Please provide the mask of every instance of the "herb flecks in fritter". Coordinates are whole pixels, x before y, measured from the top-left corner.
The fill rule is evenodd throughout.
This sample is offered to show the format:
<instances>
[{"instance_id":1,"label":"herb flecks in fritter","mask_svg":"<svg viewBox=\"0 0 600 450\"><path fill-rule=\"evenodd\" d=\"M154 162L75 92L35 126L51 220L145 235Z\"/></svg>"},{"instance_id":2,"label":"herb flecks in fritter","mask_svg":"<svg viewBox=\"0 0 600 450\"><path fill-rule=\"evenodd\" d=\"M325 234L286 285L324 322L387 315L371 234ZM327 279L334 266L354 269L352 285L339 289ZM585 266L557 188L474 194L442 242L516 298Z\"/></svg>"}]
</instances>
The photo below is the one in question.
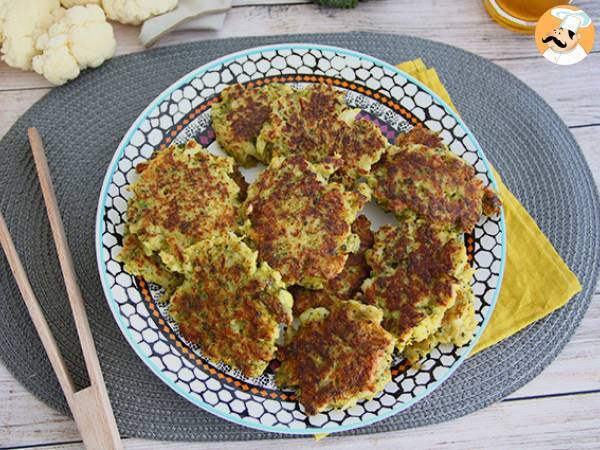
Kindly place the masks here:
<instances>
[{"instance_id":1,"label":"herb flecks in fritter","mask_svg":"<svg viewBox=\"0 0 600 450\"><path fill-rule=\"evenodd\" d=\"M368 179L375 198L381 206L397 215L399 219L426 219L437 226L461 232L470 232L481 216L484 204L487 205L484 212L493 213L499 209L499 199L489 197L494 191L484 189L483 181L477 177L474 168L444 145L436 134L419 127L398 139L397 145L389 147L379 162L375 164Z\"/></svg>"},{"instance_id":2,"label":"herb flecks in fritter","mask_svg":"<svg viewBox=\"0 0 600 450\"><path fill-rule=\"evenodd\" d=\"M403 221L396 227L389 225L382 226L375 235L375 242L373 248L367 252L367 261L373 269L373 276L363 283L361 301L382 308L384 316L383 326L396 337L398 350L402 351L407 344L424 340L438 329L446 310L453 306L458 291L463 280L470 279L471 273L464 244L456 234L438 230L423 222Z\"/></svg>"},{"instance_id":3,"label":"herb flecks in fritter","mask_svg":"<svg viewBox=\"0 0 600 450\"><path fill-rule=\"evenodd\" d=\"M387 139L383 135L379 127L372 122L365 119L361 119L355 121L348 125L344 124L333 152L341 156L342 162L339 169L332 176L332 181L339 182L347 187L351 187L356 181L362 177L366 177L370 172L373 164L380 160L381 157L388 145Z\"/></svg>"},{"instance_id":4,"label":"herb flecks in fritter","mask_svg":"<svg viewBox=\"0 0 600 450\"><path fill-rule=\"evenodd\" d=\"M218 142L221 148L235 158L240 165L250 165L257 159L262 159L256 149L256 141L263 126L272 110L273 103L284 94L294 91L289 85L274 83L262 86L248 87L240 84L236 84L228 87L221 92L221 101L212 106L212 125Z\"/></svg>"},{"instance_id":5,"label":"herb flecks in fritter","mask_svg":"<svg viewBox=\"0 0 600 450\"><path fill-rule=\"evenodd\" d=\"M274 105L272 111L261 132L257 142L257 148L264 162L268 162L271 157L276 156L300 155L310 162L315 163L329 162L339 157L339 168L332 178L348 188L352 187L359 178L368 174L372 164L379 160L388 143L378 127L368 120L354 120L358 110L348 108L345 102L343 92L327 85L314 85L303 89L294 91L280 97Z\"/></svg>"},{"instance_id":6,"label":"herb flecks in fritter","mask_svg":"<svg viewBox=\"0 0 600 450\"><path fill-rule=\"evenodd\" d=\"M146 255L158 255L167 269L181 273L184 250L191 245L212 235L227 232L239 225L240 188L233 178L234 172L234 162L232 158L212 155L193 140L184 145L175 145L159 152L149 162L136 166L141 176L129 187L134 196L130 199L127 213L129 232L137 236Z\"/></svg>"},{"instance_id":7,"label":"herb flecks in fritter","mask_svg":"<svg viewBox=\"0 0 600 450\"><path fill-rule=\"evenodd\" d=\"M162 301L168 300L176 287L180 285L183 279L181 274L171 272L166 268L157 254L146 255L137 237L129 232L126 226L125 234L123 238L123 247L117 257L118 260L124 263L125 269L128 273L142 277L145 281L159 285L165 290L160 299Z\"/></svg>"},{"instance_id":8,"label":"herb flecks in fritter","mask_svg":"<svg viewBox=\"0 0 600 450\"><path fill-rule=\"evenodd\" d=\"M460 347L468 343L472 338L477 326L477 321L473 304L474 296L472 289L469 283L465 283L458 291L454 305L446 311L442 320L440 328L427 338L420 342L414 342L405 348L403 354L410 363L414 365L440 344L450 344Z\"/></svg>"},{"instance_id":9,"label":"herb flecks in fritter","mask_svg":"<svg viewBox=\"0 0 600 450\"><path fill-rule=\"evenodd\" d=\"M331 150L336 144L339 129L343 122L341 118L344 112L351 112L346 105L343 92L322 84L316 84L303 89L296 90L281 97L273 105L272 110L260 133L257 142L257 150L262 155L261 159L267 163L274 156L302 155L306 159L313 162L322 161L331 156Z\"/></svg>"},{"instance_id":10,"label":"herb flecks in fritter","mask_svg":"<svg viewBox=\"0 0 600 450\"><path fill-rule=\"evenodd\" d=\"M368 189L365 184L363 193L347 191L338 183L329 183L326 179L333 169L330 165L325 171L322 166L313 165L299 156L273 158L268 168L263 171L255 182L249 186L245 209L247 220L246 233L259 252L259 258L281 273L285 284L299 284L305 287L320 288L329 280L341 272L350 253L359 248L359 237L351 233L351 225L360 209L368 199Z\"/></svg>"},{"instance_id":11,"label":"herb flecks in fritter","mask_svg":"<svg viewBox=\"0 0 600 450\"><path fill-rule=\"evenodd\" d=\"M221 361L240 370L247 378L261 375L275 355L277 341L280 331L280 324L289 324L292 319L292 297L286 290L279 273L264 263L257 264L257 253L244 244L241 238L231 233L202 241L186 250L186 281L175 293L171 299L169 313L177 321L182 337L199 346L204 355L216 361Z\"/></svg>"},{"instance_id":12,"label":"herb flecks in fritter","mask_svg":"<svg viewBox=\"0 0 600 450\"><path fill-rule=\"evenodd\" d=\"M373 244L373 234L370 228L371 224L368 218L361 214L352 225L352 232L358 236L360 240L360 246L357 252L350 254L342 271L335 277L329 280L325 285L323 289L316 290L295 286L289 289L294 298L294 315L298 316L308 309L319 307L328 307L337 301L348 300L352 299L360 290L361 284L370 275L370 269L365 260L365 253Z\"/></svg>"},{"instance_id":13,"label":"herb flecks in fritter","mask_svg":"<svg viewBox=\"0 0 600 450\"><path fill-rule=\"evenodd\" d=\"M281 386L296 388L299 400L308 415L313 415L330 408L346 409L355 405L358 401L372 398L380 392L391 379L390 368L395 339L380 324L383 314L377 308L354 301L342 301L325 308L310 309L301 314L299 328L288 333L286 344L280 353L282 363L276 374L276 379Z\"/></svg>"}]
</instances>

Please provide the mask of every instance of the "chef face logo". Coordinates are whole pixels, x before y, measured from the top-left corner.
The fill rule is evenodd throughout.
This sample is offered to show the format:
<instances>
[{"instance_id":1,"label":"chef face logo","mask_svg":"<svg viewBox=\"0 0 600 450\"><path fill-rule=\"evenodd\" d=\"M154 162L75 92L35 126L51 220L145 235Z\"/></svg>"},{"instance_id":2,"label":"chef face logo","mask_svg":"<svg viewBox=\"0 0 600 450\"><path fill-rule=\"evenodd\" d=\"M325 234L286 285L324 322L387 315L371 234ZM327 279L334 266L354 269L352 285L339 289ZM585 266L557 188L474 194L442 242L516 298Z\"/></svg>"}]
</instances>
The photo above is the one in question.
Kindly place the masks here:
<instances>
[{"instance_id":1,"label":"chef face logo","mask_svg":"<svg viewBox=\"0 0 600 450\"><path fill-rule=\"evenodd\" d=\"M581 38L581 34L575 34L572 30L568 30L561 28L556 28L549 33L546 37L542 38L542 42L555 52L562 53L568 52L575 48L578 42Z\"/></svg>"},{"instance_id":2,"label":"chef face logo","mask_svg":"<svg viewBox=\"0 0 600 450\"><path fill-rule=\"evenodd\" d=\"M577 63L583 60L591 50L594 42L594 27L589 16L583 11L571 5L565 5L549 9L539 20L536 27L535 38L538 49L547 60L557 65L569 65Z\"/></svg>"}]
</instances>

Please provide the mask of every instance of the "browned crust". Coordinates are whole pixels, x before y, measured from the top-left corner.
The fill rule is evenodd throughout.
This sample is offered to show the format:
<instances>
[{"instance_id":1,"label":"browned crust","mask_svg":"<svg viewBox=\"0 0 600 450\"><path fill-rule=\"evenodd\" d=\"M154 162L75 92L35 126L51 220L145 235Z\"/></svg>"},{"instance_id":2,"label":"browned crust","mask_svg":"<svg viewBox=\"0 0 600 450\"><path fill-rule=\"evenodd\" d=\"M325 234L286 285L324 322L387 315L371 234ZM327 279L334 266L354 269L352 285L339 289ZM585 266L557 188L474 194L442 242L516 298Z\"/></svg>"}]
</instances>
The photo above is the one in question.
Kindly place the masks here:
<instances>
[{"instance_id":1,"label":"browned crust","mask_svg":"<svg viewBox=\"0 0 600 450\"><path fill-rule=\"evenodd\" d=\"M239 253L240 249L219 244L215 246L209 241L203 241L200 256L191 257L191 269L183 286L178 289L171 299L169 312L177 322L182 336L187 340L200 346L204 355L215 360L221 360L237 368L247 377L258 376L262 372L257 369L257 362L263 369L275 355L275 340L279 332L279 324L288 324L292 321L290 311L285 308L280 297L281 289L273 286L274 280L270 274L259 273L254 264L254 260Z\"/></svg>"},{"instance_id":2,"label":"browned crust","mask_svg":"<svg viewBox=\"0 0 600 450\"><path fill-rule=\"evenodd\" d=\"M264 123L272 110L271 103L266 91L263 87L257 87L249 88L239 84L228 87L228 97L235 98L243 98L245 101L244 109L231 109L227 114L227 119L230 124L234 138L240 141L251 141L256 139Z\"/></svg>"},{"instance_id":3,"label":"browned crust","mask_svg":"<svg viewBox=\"0 0 600 450\"><path fill-rule=\"evenodd\" d=\"M246 180L240 171L239 165L236 164L233 171L230 176L236 183L240 189L238 196L238 200L241 202L245 201L247 194L248 184Z\"/></svg>"},{"instance_id":4,"label":"browned crust","mask_svg":"<svg viewBox=\"0 0 600 450\"><path fill-rule=\"evenodd\" d=\"M396 140L395 145L399 147L414 144L419 144L434 148L441 147L443 144L442 140L438 133L436 133L424 127L420 124L418 124L408 132L399 135Z\"/></svg>"},{"instance_id":5,"label":"browned crust","mask_svg":"<svg viewBox=\"0 0 600 450\"><path fill-rule=\"evenodd\" d=\"M331 87L323 85L313 85L304 91L309 93L308 98L302 96L297 92L290 95L297 96L298 105L292 104L287 106L293 108L293 112L286 117L281 131L284 141L288 148L287 154L298 154L302 155L311 162L319 162L334 154L331 150L337 141L341 128L344 124L339 119L340 108L345 107L341 93ZM274 113L272 120L283 120ZM278 149L274 148L274 154L278 154ZM281 98L282 102L287 100L285 96Z\"/></svg>"},{"instance_id":6,"label":"browned crust","mask_svg":"<svg viewBox=\"0 0 600 450\"><path fill-rule=\"evenodd\" d=\"M370 268L365 259L365 253L373 244L373 233L370 228L372 224L366 216L360 215L352 225L352 232L358 235L360 239L360 247L358 252L350 254L342 271L335 277L328 281L326 285L323 289L315 290L294 286L289 289L294 298L294 315L299 315L306 310L310 308L321 307L328 307L337 301L352 299L359 292L362 282L370 275Z\"/></svg>"},{"instance_id":7,"label":"browned crust","mask_svg":"<svg viewBox=\"0 0 600 450\"><path fill-rule=\"evenodd\" d=\"M482 206L483 214L489 217L494 215L499 214L502 203L497 193L490 187L486 187L484 191L482 202Z\"/></svg>"},{"instance_id":8,"label":"browned crust","mask_svg":"<svg viewBox=\"0 0 600 450\"><path fill-rule=\"evenodd\" d=\"M179 261L183 261L182 249L187 246L211 235L221 233L231 229L237 225L239 214L238 210L240 203L236 198L235 186L231 178L231 170L227 158L211 155L195 141L191 140L183 145L175 145L160 151L147 163L137 165L137 169L141 174L139 179L130 188L134 194L128 205L127 217L131 228L142 242L156 237L157 229L164 235L164 247ZM183 148L202 149L192 155L183 155ZM181 157L175 157L176 151Z\"/></svg>"},{"instance_id":9,"label":"browned crust","mask_svg":"<svg viewBox=\"0 0 600 450\"><path fill-rule=\"evenodd\" d=\"M135 185L135 203L130 206L138 205L140 201L155 201L155 206L143 210L143 218L150 223L161 226L170 231L178 231L197 240L204 237L203 230L195 220L188 219L190 211L201 216L203 210L210 207L212 202L216 201L225 206L226 210L217 223L211 224L217 229L224 230L232 228L236 221L237 215L234 205L230 204L229 192L225 182L211 173L210 166L210 160L213 156L207 153L198 153L194 159L195 167L191 167L182 161L177 161L173 156L174 146L160 153L160 159L154 157L153 161L158 164L138 168L146 177L144 185ZM198 145L193 141L189 141L185 146L192 147ZM133 213L137 212L135 207L131 208ZM180 186L185 186L185 190L181 190ZM177 195L172 194L176 189Z\"/></svg>"},{"instance_id":10,"label":"browned crust","mask_svg":"<svg viewBox=\"0 0 600 450\"><path fill-rule=\"evenodd\" d=\"M248 235L256 245L261 259L280 272L285 284L294 284L306 277L315 277L327 280L337 275L342 269L348 257L348 252L339 248L350 232L350 226L345 220L346 211L343 189L330 189L320 180L304 158L300 156L292 156L287 158L276 172L268 168L264 171L254 185L258 193L275 187L267 197L259 196L248 200L246 205L247 215L252 225ZM289 224L303 224L305 231L313 236L314 240L294 254L289 253L285 247ZM302 209L295 211L284 206L296 202ZM300 176L293 174L294 170L300 171ZM312 245L318 240L319 245Z\"/></svg>"},{"instance_id":11,"label":"browned crust","mask_svg":"<svg viewBox=\"0 0 600 450\"><path fill-rule=\"evenodd\" d=\"M406 228L386 225L380 228L375 237L375 247L384 246L377 259L370 256L366 259L378 274L373 281L364 291L363 302L377 306L385 310L383 326L401 340L428 315L427 309L449 306L454 297L454 291L459 282L455 276L456 270L456 256L462 252L461 242L456 237L443 242L431 226L425 223L419 224L411 238Z\"/></svg>"},{"instance_id":12,"label":"browned crust","mask_svg":"<svg viewBox=\"0 0 600 450\"><path fill-rule=\"evenodd\" d=\"M341 167L332 175L332 180L340 182L346 186L351 186L358 178L368 175L369 171L358 166L358 162L363 155L368 155L373 163L377 161L388 143L378 127L372 122L365 119L360 119L349 125L343 124L335 145L332 149L334 153L340 154L342 161Z\"/></svg>"},{"instance_id":13,"label":"browned crust","mask_svg":"<svg viewBox=\"0 0 600 450\"><path fill-rule=\"evenodd\" d=\"M273 324L264 318L265 306L259 299L259 294L255 289L264 287L255 284L254 288L246 286L240 294L215 297L213 290L204 290L201 294L197 291L177 291L171 300L171 308L177 311L180 332L185 339L200 346L204 355L217 361L224 360L237 368L246 376L252 377L258 375L252 371L255 361L270 361L273 357L273 351L266 345L262 345L260 341L269 341L273 333ZM236 333L232 333L229 323L233 319L244 323L244 333L243 337Z\"/></svg>"},{"instance_id":14,"label":"browned crust","mask_svg":"<svg viewBox=\"0 0 600 450\"><path fill-rule=\"evenodd\" d=\"M368 320L355 320L343 303L330 306L330 314L326 319L302 325L289 344L282 349L280 356L284 363L280 369L285 371L285 378L298 387L300 394L300 400L308 415L315 414L329 404L356 396L365 391L376 392L376 379L380 369L380 365L393 341L392 337L378 324Z\"/></svg>"},{"instance_id":15,"label":"browned crust","mask_svg":"<svg viewBox=\"0 0 600 450\"><path fill-rule=\"evenodd\" d=\"M396 140L396 146L403 150L394 156L387 156L376 169L384 169L387 175L381 178L382 185L373 195L384 200L392 211L396 212L408 209L414 211L418 216L447 225L455 226L462 231L470 232L477 222L482 212L488 217L500 212L501 200L491 187L484 188L481 180L475 176L475 172L471 166L459 159L444 156L442 151L432 153L429 149L446 149L439 134L425 128L420 124L407 133L401 134ZM445 186L465 187L464 198L452 200L441 195L441 190ZM434 184L433 189L423 198L418 198L415 186L417 181L430 180ZM406 187L407 192L402 193L396 188L399 182ZM413 145L421 145L422 152L415 151Z\"/></svg>"}]
</instances>

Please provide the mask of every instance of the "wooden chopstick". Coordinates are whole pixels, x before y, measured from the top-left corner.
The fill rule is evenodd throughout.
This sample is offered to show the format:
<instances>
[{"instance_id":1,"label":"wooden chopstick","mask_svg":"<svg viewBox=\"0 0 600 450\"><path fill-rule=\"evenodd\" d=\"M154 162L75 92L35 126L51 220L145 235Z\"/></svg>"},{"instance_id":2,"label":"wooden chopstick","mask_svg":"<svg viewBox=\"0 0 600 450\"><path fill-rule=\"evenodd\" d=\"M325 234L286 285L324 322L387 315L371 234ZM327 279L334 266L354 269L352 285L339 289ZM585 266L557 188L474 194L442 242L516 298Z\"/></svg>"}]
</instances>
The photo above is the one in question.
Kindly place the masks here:
<instances>
[{"instance_id":1,"label":"wooden chopstick","mask_svg":"<svg viewBox=\"0 0 600 450\"><path fill-rule=\"evenodd\" d=\"M74 385L56 342L47 323L42 310L36 298L10 235L4 217L0 211L0 245L2 246L12 272L32 320L59 381L61 388L64 392L74 391Z\"/></svg>"},{"instance_id":2,"label":"wooden chopstick","mask_svg":"<svg viewBox=\"0 0 600 450\"><path fill-rule=\"evenodd\" d=\"M34 127L27 131L48 214L49 219L66 288L91 385L77 392L62 356L45 319L41 308L32 290L15 248L4 219L0 216L0 240L30 315L54 369L86 448L91 449L123 449L111 405L109 400L84 306L84 302L79 288L71 255L66 238L40 135Z\"/></svg>"}]
</instances>

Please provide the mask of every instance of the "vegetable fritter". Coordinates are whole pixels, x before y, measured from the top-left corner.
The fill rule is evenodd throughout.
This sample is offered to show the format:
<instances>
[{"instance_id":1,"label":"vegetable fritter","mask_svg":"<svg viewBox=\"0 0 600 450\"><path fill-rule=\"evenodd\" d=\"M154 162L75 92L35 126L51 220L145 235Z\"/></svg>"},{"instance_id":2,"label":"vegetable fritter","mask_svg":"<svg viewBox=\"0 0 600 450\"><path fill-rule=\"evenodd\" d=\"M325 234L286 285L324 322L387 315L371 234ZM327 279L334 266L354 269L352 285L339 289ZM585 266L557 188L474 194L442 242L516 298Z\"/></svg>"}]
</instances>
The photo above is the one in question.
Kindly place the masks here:
<instances>
[{"instance_id":1,"label":"vegetable fritter","mask_svg":"<svg viewBox=\"0 0 600 450\"><path fill-rule=\"evenodd\" d=\"M160 301L167 301L176 287L181 284L183 277L177 273L171 272L165 267L160 258L157 254L146 255L142 249L141 244L136 236L129 233L127 227L125 233L123 240L123 247L121 251L117 256L117 260L124 262L124 268L128 273L142 277L146 281L159 285L165 290L160 299Z\"/></svg>"},{"instance_id":2,"label":"vegetable fritter","mask_svg":"<svg viewBox=\"0 0 600 450\"><path fill-rule=\"evenodd\" d=\"M372 398L384 388L385 384L391 380L390 367L394 345L394 338L380 324L383 315L379 309L350 300L336 303L327 308L310 309L301 314L299 328L288 333L285 346L280 352L281 365L276 374L277 382L282 386L295 387L300 401L308 415L313 415L330 408L346 409L353 406L360 400Z\"/></svg>"},{"instance_id":3,"label":"vegetable fritter","mask_svg":"<svg viewBox=\"0 0 600 450\"><path fill-rule=\"evenodd\" d=\"M139 179L129 186L133 196L129 202L127 214L129 231L137 236L147 256L157 254L168 270L182 272L183 250L195 243L214 234L224 233L239 225L240 188L232 177L235 171L233 158L216 156L209 153L193 140L184 145L172 146L160 152L147 163L139 164L136 168L140 174Z\"/></svg>"},{"instance_id":4,"label":"vegetable fritter","mask_svg":"<svg viewBox=\"0 0 600 450\"><path fill-rule=\"evenodd\" d=\"M358 236L360 240L360 246L357 252L350 254L342 271L335 277L329 280L325 285L323 289L317 290L310 289L294 286L289 289L294 298L294 315L298 316L308 309L319 307L328 307L337 301L352 299L360 290L361 284L370 275L370 269L365 260L365 253L373 244L373 234L370 228L371 224L368 218L361 214L352 225L352 232Z\"/></svg>"},{"instance_id":5,"label":"vegetable fritter","mask_svg":"<svg viewBox=\"0 0 600 450\"><path fill-rule=\"evenodd\" d=\"M500 201L491 189L486 190L481 179L476 176L474 168L443 144L437 135L418 127L400 138L395 146L390 146L380 161L374 165L368 180L376 200L386 209L396 214L398 218L425 219L441 227L463 232L471 232L483 212L491 214L497 213ZM483 211L484 197L486 207Z\"/></svg>"},{"instance_id":6,"label":"vegetable fritter","mask_svg":"<svg viewBox=\"0 0 600 450\"><path fill-rule=\"evenodd\" d=\"M388 145L387 139L383 135L379 127L372 122L365 119L361 119L355 121L348 125L344 123L338 136L336 147L333 148L334 154L340 154L342 163L340 167L331 177L332 181L339 182L348 188L352 186L358 178L367 176L370 172L372 165L378 161L381 157Z\"/></svg>"},{"instance_id":7,"label":"vegetable fritter","mask_svg":"<svg viewBox=\"0 0 600 450\"><path fill-rule=\"evenodd\" d=\"M292 298L282 282L280 274L264 263L257 265L257 253L244 244L241 238L231 234L214 236L187 249L185 253L185 265L186 281L177 290L171 299L169 312L176 322L183 337L199 346L205 356L217 361L221 361L240 370L246 377L254 377L263 373L269 363L274 357L281 324L289 324L292 319Z\"/></svg>"},{"instance_id":8,"label":"vegetable fritter","mask_svg":"<svg viewBox=\"0 0 600 450\"><path fill-rule=\"evenodd\" d=\"M351 188L357 179L368 174L372 164L379 160L388 143L378 127L368 120L354 120L358 110L348 108L345 102L343 92L326 85L317 84L282 96L275 102L272 111L262 129L257 142L257 148L263 162L267 163L274 156L300 155L312 163L326 163L341 157L338 169L331 179L343 184L346 188Z\"/></svg>"},{"instance_id":9,"label":"vegetable fritter","mask_svg":"<svg viewBox=\"0 0 600 450\"><path fill-rule=\"evenodd\" d=\"M240 165L251 165L256 158L261 159L256 150L256 141L262 127L272 110L272 105L280 96L293 91L292 87L282 84L274 83L256 87L249 87L239 84L232 85L221 91L221 101L212 106L212 124L218 142L221 148L234 157Z\"/></svg>"},{"instance_id":10,"label":"vegetable fritter","mask_svg":"<svg viewBox=\"0 0 600 450\"><path fill-rule=\"evenodd\" d=\"M437 331L421 342L414 342L405 348L403 354L410 363L414 365L440 344L451 344L460 347L468 343L471 339L477 326L477 322L473 303L474 295L470 284L464 284L458 291L456 300L453 306L446 311L442 320L441 326Z\"/></svg>"},{"instance_id":11,"label":"vegetable fritter","mask_svg":"<svg viewBox=\"0 0 600 450\"><path fill-rule=\"evenodd\" d=\"M286 156L294 154L299 154L309 161L320 162L331 156L331 149L336 146L338 132L343 122L341 118L343 113L351 113L351 117L356 114L346 106L343 92L323 84L315 84L303 89L296 90L281 97L273 104L272 111L263 126L257 141L257 150L263 162L268 163L273 156Z\"/></svg>"},{"instance_id":12,"label":"vegetable fritter","mask_svg":"<svg viewBox=\"0 0 600 450\"><path fill-rule=\"evenodd\" d=\"M462 281L471 277L471 269L468 263L464 242L455 234L437 230L424 222L403 221L396 227L389 225L382 226L375 235L375 242L372 250L367 251L366 260L373 269L373 276L364 282L362 288L364 295L360 298L363 302L377 306L383 310L384 317L383 326L397 338L397 348L401 352L407 344L422 341L438 329L446 310L453 306Z\"/></svg>"},{"instance_id":13,"label":"vegetable fritter","mask_svg":"<svg viewBox=\"0 0 600 450\"><path fill-rule=\"evenodd\" d=\"M270 165L248 189L248 195L244 205L247 219L246 233L259 252L259 258L280 272L285 283L289 285L296 284L311 288L322 288L327 281L341 272L350 253L356 251L360 245L358 236L351 233L351 225L360 209L368 199L368 187L364 185L363 193L347 191L338 183L328 183L326 178L334 168L311 164L298 155L286 158L280 157L273 158Z\"/></svg>"}]
</instances>

